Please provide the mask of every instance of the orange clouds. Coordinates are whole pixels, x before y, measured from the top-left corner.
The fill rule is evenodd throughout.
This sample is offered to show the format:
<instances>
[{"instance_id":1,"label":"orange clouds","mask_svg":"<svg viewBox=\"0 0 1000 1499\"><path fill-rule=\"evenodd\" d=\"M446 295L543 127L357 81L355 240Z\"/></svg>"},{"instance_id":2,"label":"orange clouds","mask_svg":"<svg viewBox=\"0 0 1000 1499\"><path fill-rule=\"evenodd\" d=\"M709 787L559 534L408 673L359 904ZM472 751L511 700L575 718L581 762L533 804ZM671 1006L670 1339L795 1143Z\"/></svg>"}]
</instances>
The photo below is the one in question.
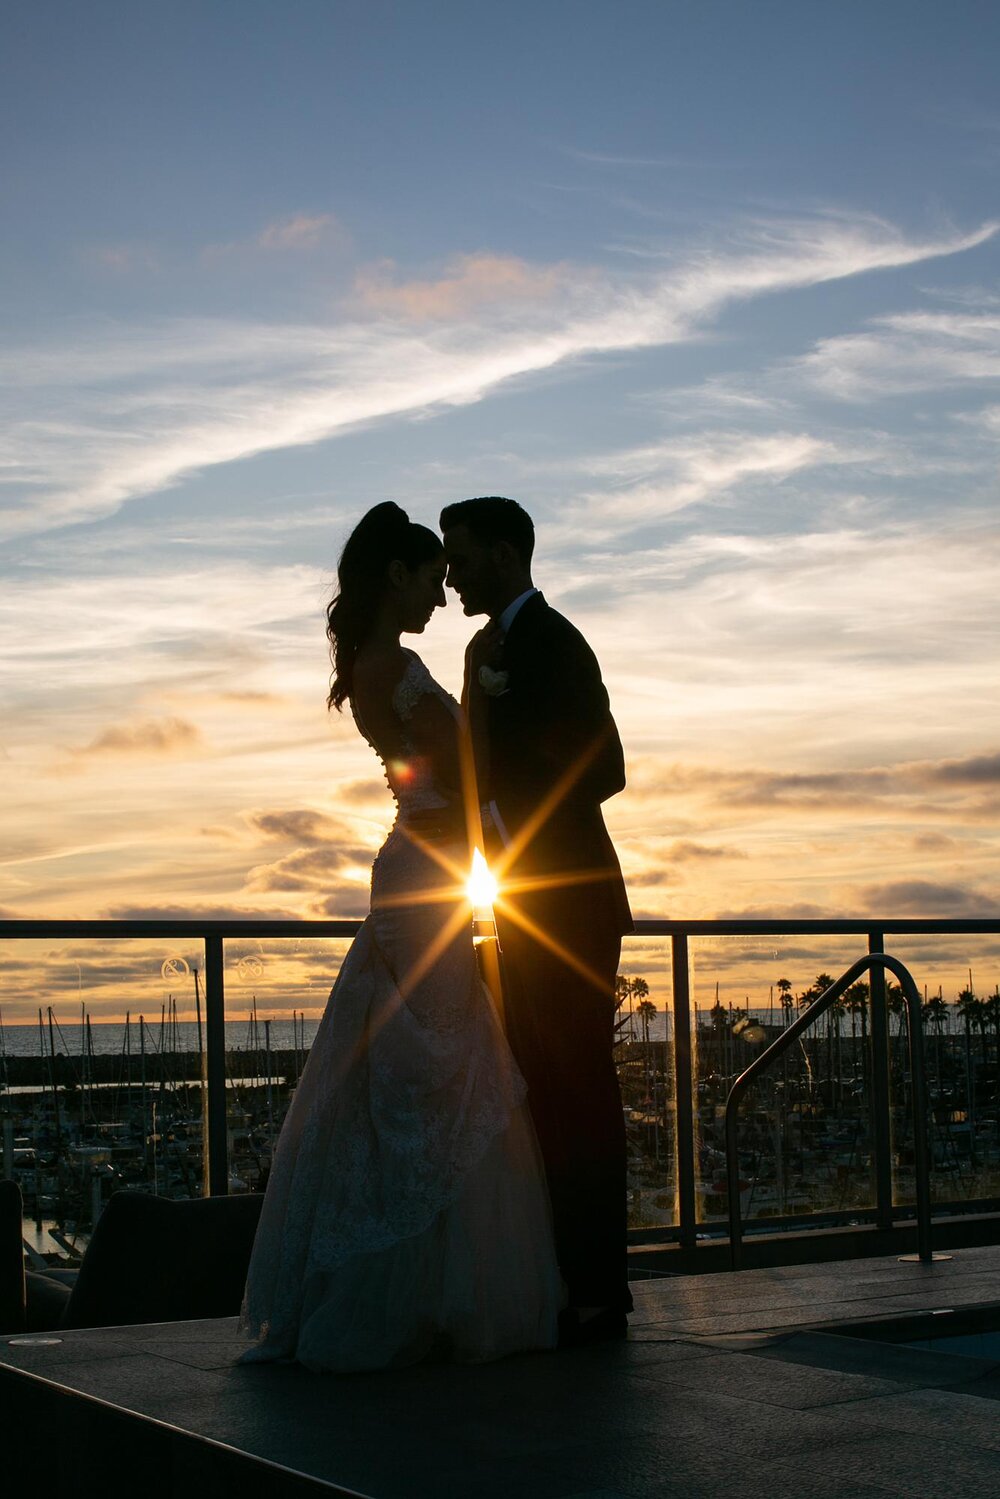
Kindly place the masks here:
<instances>
[{"instance_id":1,"label":"orange clouds","mask_svg":"<svg viewBox=\"0 0 1000 1499\"><path fill-rule=\"evenodd\" d=\"M516 257L480 253L455 257L442 277L435 280L416 280L398 283L393 280L396 265L389 259L358 272L355 281L355 292L365 306L377 312L417 320L443 320L461 316L481 307L502 302L542 301L566 286L571 276L579 278L581 271L565 263L548 266L534 266Z\"/></svg>"},{"instance_id":2,"label":"orange clouds","mask_svg":"<svg viewBox=\"0 0 1000 1499\"><path fill-rule=\"evenodd\" d=\"M201 734L195 725L176 717L152 719L133 724L113 725L99 734L88 744L74 751L78 757L99 757L111 755L146 756L181 755L199 751L202 744Z\"/></svg>"}]
</instances>

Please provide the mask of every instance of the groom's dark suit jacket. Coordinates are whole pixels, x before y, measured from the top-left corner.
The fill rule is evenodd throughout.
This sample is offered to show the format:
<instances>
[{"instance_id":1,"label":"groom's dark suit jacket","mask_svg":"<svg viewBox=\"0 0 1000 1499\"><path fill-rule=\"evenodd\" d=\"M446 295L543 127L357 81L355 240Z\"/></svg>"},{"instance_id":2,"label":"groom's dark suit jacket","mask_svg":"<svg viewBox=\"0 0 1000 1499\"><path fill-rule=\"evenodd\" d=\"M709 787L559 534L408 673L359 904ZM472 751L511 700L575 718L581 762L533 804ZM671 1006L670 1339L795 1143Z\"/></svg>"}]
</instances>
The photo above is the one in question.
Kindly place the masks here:
<instances>
[{"instance_id":1,"label":"groom's dark suit jacket","mask_svg":"<svg viewBox=\"0 0 1000 1499\"><path fill-rule=\"evenodd\" d=\"M553 883L574 886L573 906L584 923L595 921L619 935L633 927L620 866L603 819L600 805L625 787L624 755L596 657L578 630L537 592L522 605L494 659L494 669L508 672L507 691L488 699L489 772L485 798L494 800L513 842L532 820L537 822L510 872L514 878L555 877ZM534 904L526 893L525 905Z\"/></svg>"},{"instance_id":2,"label":"groom's dark suit jacket","mask_svg":"<svg viewBox=\"0 0 1000 1499\"><path fill-rule=\"evenodd\" d=\"M536 593L522 605L491 664L495 672L507 672L506 691L486 697L488 776L481 793L496 804L518 856L506 869L496 919L503 962L504 1016L509 1042L528 1086L528 1099L545 1163L559 1261L572 1306L629 1308L626 1250L626 1144L621 1100L613 1056L616 975L623 933L632 926L621 870L602 817L601 804L625 787L624 755L596 658L578 630Z\"/></svg>"}]
</instances>

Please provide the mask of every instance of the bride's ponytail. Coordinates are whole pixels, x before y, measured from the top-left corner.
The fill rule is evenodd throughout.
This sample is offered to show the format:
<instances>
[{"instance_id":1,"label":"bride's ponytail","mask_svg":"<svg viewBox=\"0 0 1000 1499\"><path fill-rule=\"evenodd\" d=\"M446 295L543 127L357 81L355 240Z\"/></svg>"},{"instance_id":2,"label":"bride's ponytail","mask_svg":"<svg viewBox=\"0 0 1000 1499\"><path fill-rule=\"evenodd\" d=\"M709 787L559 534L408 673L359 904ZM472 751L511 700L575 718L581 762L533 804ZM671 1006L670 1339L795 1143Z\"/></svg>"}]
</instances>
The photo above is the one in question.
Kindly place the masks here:
<instances>
[{"instance_id":1,"label":"bride's ponytail","mask_svg":"<svg viewBox=\"0 0 1000 1499\"><path fill-rule=\"evenodd\" d=\"M338 589L327 609L327 633L330 643L333 672L327 704L339 710L352 692L354 661L375 622L390 562L398 559L411 569L439 557L443 545L434 531L410 521L405 511L393 502L383 502L366 513L350 535L343 549L338 566Z\"/></svg>"}]
</instances>

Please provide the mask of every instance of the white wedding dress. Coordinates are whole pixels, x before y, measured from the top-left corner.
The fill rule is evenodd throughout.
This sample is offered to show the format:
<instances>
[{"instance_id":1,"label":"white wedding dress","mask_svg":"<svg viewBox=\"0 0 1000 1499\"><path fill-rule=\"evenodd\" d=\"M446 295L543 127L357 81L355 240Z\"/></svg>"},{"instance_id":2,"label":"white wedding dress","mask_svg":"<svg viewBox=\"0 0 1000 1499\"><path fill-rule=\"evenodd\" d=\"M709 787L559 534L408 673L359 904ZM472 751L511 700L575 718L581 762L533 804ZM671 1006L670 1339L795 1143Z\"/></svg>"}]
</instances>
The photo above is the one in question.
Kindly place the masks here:
<instances>
[{"instance_id":1,"label":"white wedding dress","mask_svg":"<svg viewBox=\"0 0 1000 1499\"><path fill-rule=\"evenodd\" d=\"M445 805L433 774L433 747L413 743L412 714L422 695L432 692L457 719L461 710L412 652L392 700L407 752L405 763L385 766L398 817L372 868L371 911L342 965L278 1141L249 1269L240 1327L254 1341L243 1361L294 1359L314 1370L348 1371L398 1366L433 1355L474 1362L494 1359L517 1350L555 1347L561 1294L544 1176L520 1075L477 967L467 904L462 920L454 879L405 833L409 813ZM443 850L456 864L467 859L458 846Z\"/></svg>"}]
</instances>

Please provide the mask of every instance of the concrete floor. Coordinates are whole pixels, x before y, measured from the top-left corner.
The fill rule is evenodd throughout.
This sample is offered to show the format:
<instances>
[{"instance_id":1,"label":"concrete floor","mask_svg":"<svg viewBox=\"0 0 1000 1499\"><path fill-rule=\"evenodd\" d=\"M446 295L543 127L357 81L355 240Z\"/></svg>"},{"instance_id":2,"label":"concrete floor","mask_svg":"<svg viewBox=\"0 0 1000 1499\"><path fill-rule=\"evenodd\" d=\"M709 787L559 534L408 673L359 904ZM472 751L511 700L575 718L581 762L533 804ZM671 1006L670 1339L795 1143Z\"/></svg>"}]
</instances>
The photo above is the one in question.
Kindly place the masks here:
<instances>
[{"instance_id":1,"label":"concrete floor","mask_svg":"<svg viewBox=\"0 0 1000 1499\"><path fill-rule=\"evenodd\" d=\"M23 1481L55 1480L75 1496L113 1492L116 1474L141 1498L341 1493L384 1499L649 1499L653 1496L842 1499L906 1496L1000 1496L1000 1363L825 1333L817 1325L1000 1302L1000 1247L956 1251L953 1259L925 1267L879 1259L647 1281L633 1285L637 1305L628 1341L474 1367L427 1366L391 1374L316 1377L295 1366L237 1366L240 1343L231 1320L67 1332L52 1346L0 1338L0 1398L12 1421L4 1456L5 1474Z\"/></svg>"}]
</instances>

